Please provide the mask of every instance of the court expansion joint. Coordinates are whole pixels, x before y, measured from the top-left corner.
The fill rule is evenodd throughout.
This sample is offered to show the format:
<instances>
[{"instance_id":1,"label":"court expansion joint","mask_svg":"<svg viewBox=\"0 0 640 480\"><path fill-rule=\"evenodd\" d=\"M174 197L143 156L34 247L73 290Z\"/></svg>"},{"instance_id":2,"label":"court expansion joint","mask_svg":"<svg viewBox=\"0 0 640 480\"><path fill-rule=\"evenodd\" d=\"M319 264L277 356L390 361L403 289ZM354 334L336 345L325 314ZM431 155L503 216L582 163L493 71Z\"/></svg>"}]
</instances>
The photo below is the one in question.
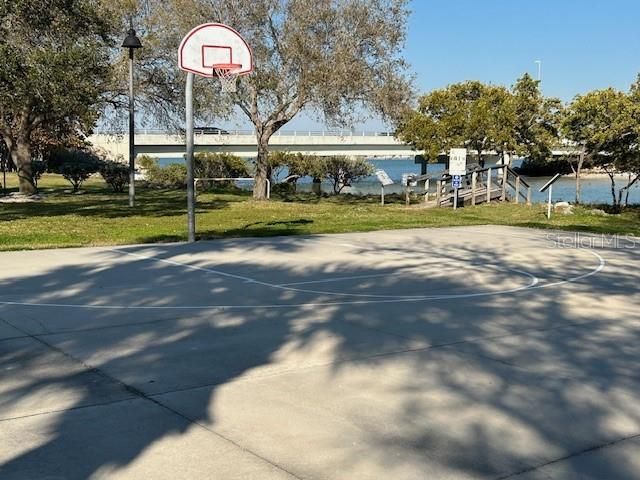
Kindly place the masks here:
<instances>
[{"instance_id":1,"label":"court expansion joint","mask_svg":"<svg viewBox=\"0 0 640 480\"><path fill-rule=\"evenodd\" d=\"M132 395L132 397L115 401L114 402L85 406L76 408L87 408L123 402L137 398L151 403L181 418L190 424L194 424L226 442L231 444L243 452L252 456L270 465L280 471L297 480L302 480L301 478L282 466L255 452L245 447L228 437L221 434L204 424L165 404L142 391L114 377L102 370L85 362L81 359L42 339L18 327L11 322L1 317L0 321L19 331L29 338L72 361L91 373L98 375L107 380L122 387L126 391ZM75 410L72 408L60 411ZM13 419L5 419L8 421Z\"/></svg>"},{"instance_id":2,"label":"court expansion joint","mask_svg":"<svg viewBox=\"0 0 640 480\"><path fill-rule=\"evenodd\" d=\"M633 435L625 437L602 444L597 445L574 452L562 457L549 461L545 463L530 467L517 472L496 478L495 480L500 480L517 479L518 476L533 472L548 466L560 463L582 455L595 452L616 446L621 443L637 439L640 439L640 434L633 434Z\"/></svg>"}]
</instances>

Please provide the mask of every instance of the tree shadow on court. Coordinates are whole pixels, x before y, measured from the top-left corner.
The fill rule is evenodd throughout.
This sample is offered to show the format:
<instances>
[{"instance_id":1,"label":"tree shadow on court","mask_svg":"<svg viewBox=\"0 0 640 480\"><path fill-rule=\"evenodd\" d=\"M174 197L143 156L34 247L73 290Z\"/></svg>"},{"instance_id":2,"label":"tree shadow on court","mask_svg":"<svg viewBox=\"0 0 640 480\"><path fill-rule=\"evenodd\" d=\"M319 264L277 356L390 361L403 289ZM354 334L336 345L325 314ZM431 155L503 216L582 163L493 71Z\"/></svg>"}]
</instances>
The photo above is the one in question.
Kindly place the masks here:
<instances>
[{"instance_id":1,"label":"tree shadow on court","mask_svg":"<svg viewBox=\"0 0 640 480\"><path fill-rule=\"evenodd\" d=\"M353 478L373 471L400 478L438 478L444 476L499 479L568 456L558 478L580 478L588 473L573 455L640 433L640 378L634 367L640 354L640 319L637 314L639 272L624 265L638 265L638 250L598 251L611 262L599 274L562 284L594 270L599 264L596 256L580 250L550 249L537 256L504 238L500 245L464 242L453 249L409 231L401 242L384 242L384 233L357 242L346 256L335 243L315 252L316 238L204 242L200 244L125 248L132 256L106 251L72 265L55 266L36 275L28 271L0 281L2 300L28 299L34 302L160 307L181 306L185 309L99 309L4 306L0 318L19 332L13 340L0 340L0 365L7 374L0 386L0 422L9 437L26 440L0 468L1 478L76 478L109 477L120 469L134 477L145 459L157 469L182 460L167 456L167 448L184 448L201 467L194 475L208 475L225 462L215 454L230 440L299 476ZM638 478L638 466L613 448L598 451L600 466L610 479ZM534 289L523 289L533 281L522 269L539 279ZM238 461L236 477L249 476ZM188 309L195 305L224 305L217 308ZM414 298L423 295L438 297L427 301Z\"/></svg>"},{"instance_id":2,"label":"tree shadow on court","mask_svg":"<svg viewBox=\"0 0 640 480\"><path fill-rule=\"evenodd\" d=\"M197 233L197 238L201 240L212 239L218 238L222 236L229 237L274 237L296 235L310 234L314 221L310 219L301 218L297 219L276 221L261 221L248 223L240 228L220 230L203 230Z\"/></svg>"}]
</instances>

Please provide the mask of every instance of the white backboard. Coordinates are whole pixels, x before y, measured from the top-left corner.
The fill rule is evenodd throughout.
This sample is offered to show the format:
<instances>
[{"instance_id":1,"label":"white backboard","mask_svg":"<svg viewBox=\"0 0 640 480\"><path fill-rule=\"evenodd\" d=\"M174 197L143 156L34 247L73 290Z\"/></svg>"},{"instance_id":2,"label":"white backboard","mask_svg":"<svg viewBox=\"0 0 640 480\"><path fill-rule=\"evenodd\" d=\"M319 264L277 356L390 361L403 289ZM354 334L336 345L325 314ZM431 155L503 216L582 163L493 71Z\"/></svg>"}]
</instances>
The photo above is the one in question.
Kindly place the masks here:
<instances>
[{"instance_id":1,"label":"white backboard","mask_svg":"<svg viewBox=\"0 0 640 480\"><path fill-rule=\"evenodd\" d=\"M213 66L217 64L240 64L237 75L245 75L253 72L253 60L251 50L247 43L238 32L229 26L217 23L208 23L200 25L189 32L181 42L178 53L179 68L197 75L209 78L214 77Z\"/></svg>"},{"instance_id":2,"label":"white backboard","mask_svg":"<svg viewBox=\"0 0 640 480\"><path fill-rule=\"evenodd\" d=\"M454 175L466 175L466 170L467 150L463 148L454 148L450 150L449 157L449 174L453 176Z\"/></svg>"}]
</instances>

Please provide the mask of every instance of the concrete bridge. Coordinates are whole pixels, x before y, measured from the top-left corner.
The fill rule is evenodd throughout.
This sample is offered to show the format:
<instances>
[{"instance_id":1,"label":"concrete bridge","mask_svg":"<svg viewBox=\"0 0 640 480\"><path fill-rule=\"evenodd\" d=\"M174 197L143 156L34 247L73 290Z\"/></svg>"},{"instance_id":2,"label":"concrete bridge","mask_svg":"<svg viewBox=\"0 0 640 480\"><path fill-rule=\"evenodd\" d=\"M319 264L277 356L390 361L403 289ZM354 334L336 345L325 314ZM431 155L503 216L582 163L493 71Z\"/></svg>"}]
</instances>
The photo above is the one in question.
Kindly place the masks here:
<instances>
[{"instance_id":1,"label":"concrete bridge","mask_svg":"<svg viewBox=\"0 0 640 480\"><path fill-rule=\"evenodd\" d=\"M380 157L412 157L417 153L409 146L396 139L390 132L324 132L302 131L284 131L274 135L270 142L271 151L282 151L323 156L338 155L360 156L369 158ZM246 158L255 157L257 153L257 143L255 133L251 131L230 131L226 133L195 133L195 151L223 152ZM138 155L146 154L159 158L171 158L182 157L185 152L185 138L181 135L150 131L141 131L136 133L135 140L136 146L135 150ZM129 136L109 133L98 133L89 137L89 141L96 147L104 150L114 157L120 156L128 157Z\"/></svg>"},{"instance_id":2,"label":"concrete bridge","mask_svg":"<svg viewBox=\"0 0 640 480\"><path fill-rule=\"evenodd\" d=\"M365 132L305 131L282 131L271 137L270 146L271 151L283 151L321 156L340 155L357 156L369 158L411 158L419 153L393 136L391 132ZM218 133L195 133L195 151L223 152L246 158L254 158L257 153L257 143L254 131L222 131ZM141 130L135 133L136 155L146 154L158 158L182 158L186 149L184 136L161 131ZM96 147L105 151L112 157L128 157L129 135L103 132L89 136L89 141ZM553 150L553 156L561 156L576 153L571 146L559 146ZM496 152L486 152L487 160Z\"/></svg>"}]
</instances>

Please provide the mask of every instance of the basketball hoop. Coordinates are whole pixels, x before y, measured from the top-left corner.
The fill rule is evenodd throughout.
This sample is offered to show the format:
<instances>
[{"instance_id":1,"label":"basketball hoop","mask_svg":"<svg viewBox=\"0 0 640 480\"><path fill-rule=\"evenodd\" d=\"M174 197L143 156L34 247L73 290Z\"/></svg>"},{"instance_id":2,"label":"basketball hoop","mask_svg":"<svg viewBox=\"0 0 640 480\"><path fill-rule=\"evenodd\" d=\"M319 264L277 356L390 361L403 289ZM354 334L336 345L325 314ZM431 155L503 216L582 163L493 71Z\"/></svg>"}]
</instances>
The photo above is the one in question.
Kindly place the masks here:
<instances>
[{"instance_id":1,"label":"basketball hoop","mask_svg":"<svg viewBox=\"0 0 640 480\"><path fill-rule=\"evenodd\" d=\"M222 92L227 93L235 93L237 90L237 86L236 82L242 66L241 64L225 63L221 63L219 64L214 64L213 67L214 76L218 78L220 82Z\"/></svg>"},{"instance_id":2,"label":"basketball hoop","mask_svg":"<svg viewBox=\"0 0 640 480\"><path fill-rule=\"evenodd\" d=\"M178 64L180 69L187 72L185 86L186 165L187 189L187 226L189 242L195 242L195 189L193 157L194 149L194 113L193 90L194 76L219 79L222 92L229 93L236 92L236 82L238 76L251 74L253 70L253 57L250 47L241 35L231 27L220 23L205 23L194 28L183 38L178 50Z\"/></svg>"}]
</instances>

